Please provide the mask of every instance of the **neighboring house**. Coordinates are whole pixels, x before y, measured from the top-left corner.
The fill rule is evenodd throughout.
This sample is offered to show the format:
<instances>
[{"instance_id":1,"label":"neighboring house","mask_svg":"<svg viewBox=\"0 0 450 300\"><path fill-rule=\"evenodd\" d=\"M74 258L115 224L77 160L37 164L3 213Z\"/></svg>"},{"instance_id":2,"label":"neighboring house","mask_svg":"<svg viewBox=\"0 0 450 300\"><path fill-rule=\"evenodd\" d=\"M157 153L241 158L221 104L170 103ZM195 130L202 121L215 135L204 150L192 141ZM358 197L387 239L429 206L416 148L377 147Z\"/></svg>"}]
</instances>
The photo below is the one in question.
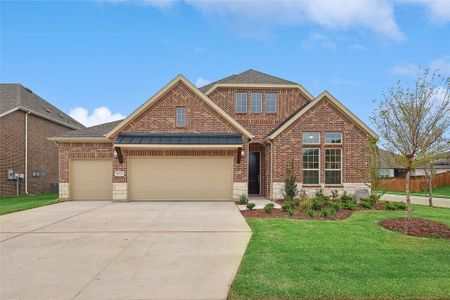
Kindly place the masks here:
<instances>
[{"instance_id":1,"label":"neighboring house","mask_svg":"<svg viewBox=\"0 0 450 300\"><path fill-rule=\"evenodd\" d=\"M379 174L381 178L385 178L402 177L406 176L406 169L397 162L395 158L396 155L392 153L385 150L379 149L380 163L380 169ZM444 157L440 158L435 161L433 166L434 174L438 174L448 172L450 171L450 156L448 152ZM426 176L426 167L421 166L411 171L411 176Z\"/></svg>"},{"instance_id":2,"label":"neighboring house","mask_svg":"<svg viewBox=\"0 0 450 300\"><path fill-rule=\"evenodd\" d=\"M229 200L238 198L242 194L253 194L275 199L281 198L286 169L293 161L299 187L313 193L321 188L325 190L346 190L351 193L358 189L368 189L370 153L366 151L369 139L378 136L329 93L325 91L315 98L299 84L252 70L248 71L225 78L198 89L181 75L171 81L124 120L71 132L52 138L59 146L60 174L60 199L166 200Z\"/></svg>"},{"instance_id":3,"label":"neighboring house","mask_svg":"<svg viewBox=\"0 0 450 300\"><path fill-rule=\"evenodd\" d=\"M0 84L0 173L0 196L16 194L18 190L19 194L28 193L38 193L51 192L53 183L53 191L58 189L58 148L54 143L47 140L48 137L59 135L71 130L84 128L85 127L25 87L20 84Z\"/></svg>"}]
</instances>

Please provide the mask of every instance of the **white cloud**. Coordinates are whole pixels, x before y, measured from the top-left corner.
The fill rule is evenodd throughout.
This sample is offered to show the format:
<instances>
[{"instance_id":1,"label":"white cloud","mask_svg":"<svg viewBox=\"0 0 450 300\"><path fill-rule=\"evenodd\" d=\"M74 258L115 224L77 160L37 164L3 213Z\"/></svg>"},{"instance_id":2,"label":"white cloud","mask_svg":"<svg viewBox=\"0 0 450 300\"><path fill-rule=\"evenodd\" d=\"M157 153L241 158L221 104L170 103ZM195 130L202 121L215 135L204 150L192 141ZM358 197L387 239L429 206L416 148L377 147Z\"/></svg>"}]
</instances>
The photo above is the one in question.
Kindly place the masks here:
<instances>
[{"instance_id":1,"label":"white cloud","mask_svg":"<svg viewBox=\"0 0 450 300\"><path fill-rule=\"evenodd\" d=\"M313 33L308 36L308 38L301 45L305 48L312 48L316 46L316 45L325 48L332 49L336 49L337 47L335 43L326 35L318 33Z\"/></svg>"},{"instance_id":2,"label":"white cloud","mask_svg":"<svg viewBox=\"0 0 450 300\"><path fill-rule=\"evenodd\" d=\"M361 45L356 43L357 44L353 44L348 47L350 50L359 51L367 51L366 47L365 47Z\"/></svg>"},{"instance_id":3,"label":"white cloud","mask_svg":"<svg viewBox=\"0 0 450 300\"><path fill-rule=\"evenodd\" d=\"M195 83L195 86L199 88L200 87L204 86L212 82L208 80L201 77L198 77Z\"/></svg>"},{"instance_id":4,"label":"white cloud","mask_svg":"<svg viewBox=\"0 0 450 300\"><path fill-rule=\"evenodd\" d=\"M70 110L69 115L70 116L79 122L88 127L93 126L104 123L119 120L126 117L120 113L112 113L110 109L104 106L101 107L95 108L91 114L89 112L86 108L82 107L75 107Z\"/></svg>"},{"instance_id":5,"label":"white cloud","mask_svg":"<svg viewBox=\"0 0 450 300\"><path fill-rule=\"evenodd\" d=\"M450 75L450 55L446 55L433 61L430 66L431 69L443 75Z\"/></svg>"},{"instance_id":6,"label":"white cloud","mask_svg":"<svg viewBox=\"0 0 450 300\"><path fill-rule=\"evenodd\" d=\"M445 24L450 22L450 1L446 0L404 0L403 3L410 4L417 4L425 7L428 15L429 21L436 24Z\"/></svg>"}]
</instances>

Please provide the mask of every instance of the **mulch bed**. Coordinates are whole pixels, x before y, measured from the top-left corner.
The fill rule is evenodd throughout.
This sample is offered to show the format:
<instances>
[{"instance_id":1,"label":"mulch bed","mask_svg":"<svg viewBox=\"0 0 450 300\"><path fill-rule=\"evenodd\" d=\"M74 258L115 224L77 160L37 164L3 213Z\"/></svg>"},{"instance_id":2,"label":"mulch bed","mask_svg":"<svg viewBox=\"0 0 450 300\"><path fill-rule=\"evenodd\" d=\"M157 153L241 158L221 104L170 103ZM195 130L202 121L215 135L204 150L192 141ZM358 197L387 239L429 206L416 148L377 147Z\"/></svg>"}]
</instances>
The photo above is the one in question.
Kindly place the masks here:
<instances>
[{"instance_id":1,"label":"mulch bed","mask_svg":"<svg viewBox=\"0 0 450 300\"><path fill-rule=\"evenodd\" d=\"M387 219L379 222L379 225L386 229L393 231L401 232L411 236L426 237L437 237L446 239L450 239L450 228L445 224L438 222L430 220L419 218L412 218L410 219L402 217L398 218Z\"/></svg>"}]
</instances>

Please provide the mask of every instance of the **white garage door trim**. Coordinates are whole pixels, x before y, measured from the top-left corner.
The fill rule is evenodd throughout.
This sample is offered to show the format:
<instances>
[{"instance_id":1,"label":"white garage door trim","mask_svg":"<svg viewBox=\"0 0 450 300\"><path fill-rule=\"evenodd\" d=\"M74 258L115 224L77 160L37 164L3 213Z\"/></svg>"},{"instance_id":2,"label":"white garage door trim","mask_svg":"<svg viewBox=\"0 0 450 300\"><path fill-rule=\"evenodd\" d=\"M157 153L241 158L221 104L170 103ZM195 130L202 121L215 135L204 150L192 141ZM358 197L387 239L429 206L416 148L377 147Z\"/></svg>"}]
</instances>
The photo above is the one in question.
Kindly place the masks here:
<instances>
[{"instance_id":1,"label":"white garage door trim","mask_svg":"<svg viewBox=\"0 0 450 300\"><path fill-rule=\"evenodd\" d=\"M70 162L69 178L70 186L70 195L72 200L112 200L112 159L71 159ZM75 174L76 171L79 174Z\"/></svg>"},{"instance_id":2,"label":"white garage door trim","mask_svg":"<svg viewBox=\"0 0 450 300\"><path fill-rule=\"evenodd\" d=\"M150 157L128 156L127 161L128 196L131 201L232 201L233 189L234 165L234 160L232 156L154 156Z\"/></svg>"}]
</instances>

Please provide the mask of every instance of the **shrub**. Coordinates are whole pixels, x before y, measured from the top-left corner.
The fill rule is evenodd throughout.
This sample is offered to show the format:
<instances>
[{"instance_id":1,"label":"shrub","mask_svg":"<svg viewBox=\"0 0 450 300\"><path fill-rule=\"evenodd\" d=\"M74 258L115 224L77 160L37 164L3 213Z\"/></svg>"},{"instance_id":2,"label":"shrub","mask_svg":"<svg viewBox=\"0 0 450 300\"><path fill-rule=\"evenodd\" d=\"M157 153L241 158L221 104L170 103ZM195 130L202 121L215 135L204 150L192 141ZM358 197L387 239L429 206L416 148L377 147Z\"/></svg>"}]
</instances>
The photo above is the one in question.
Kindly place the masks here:
<instances>
[{"instance_id":1,"label":"shrub","mask_svg":"<svg viewBox=\"0 0 450 300\"><path fill-rule=\"evenodd\" d=\"M330 201L329 197L320 194L318 195L312 199L312 203L311 208L318 211L325 207L330 206Z\"/></svg>"},{"instance_id":2,"label":"shrub","mask_svg":"<svg viewBox=\"0 0 450 300\"><path fill-rule=\"evenodd\" d=\"M286 211L287 212L289 216L293 216L295 211L293 207L289 207Z\"/></svg>"},{"instance_id":3,"label":"shrub","mask_svg":"<svg viewBox=\"0 0 450 300\"><path fill-rule=\"evenodd\" d=\"M248 196L244 194L241 194L239 199L239 203L242 204L247 204L248 202Z\"/></svg>"},{"instance_id":4,"label":"shrub","mask_svg":"<svg viewBox=\"0 0 450 300\"><path fill-rule=\"evenodd\" d=\"M292 207L292 202L290 201L283 203L282 207L282 211L287 212L287 210L288 210L294 207Z\"/></svg>"},{"instance_id":5,"label":"shrub","mask_svg":"<svg viewBox=\"0 0 450 300\"><path fill-rule=\"evenodd\" d=\"M317 191L316 189L316 194L315 195L316 197L320 197L324 196L323 191L322 189L318 189Z\"/></svg>"},{"instance_id":6,"label":"shrub","mask_svg":"<svg viewBox=\"0 0 450 300\"><path fill-rule=\"evenodd\" d=\"M284 182L283 197L284 195L285 200L289 200L294 198L297 195L298 191L296 181L294 162L292 161L287 168L285 177Z\"/></svg>"},{"instance_id":7,"label":"shrub","mask_svg":"<svg viewBox=\"0 0 450 300\"><path fill-rule=\"evenodd\" d=\"M292 204L294 207L298 207L300 204L300 199L298 197L294 197L292 200Z\"/></svg>"},{"instance_id":8,"label":"shrub","mask_svg":"<svg viewBox=\"0 0 450 300\"><path fill-rule=\"evenodd\" d=\"M397 209L397 205L394 203L389 201L385 201L383 205L384 205L386 209L391 210L395 210Z\"/></svg>"},{"instance_id":9,"label":"shrub","mask_svg":"<svg viewBox=\"0 0 450 300\"><path fill-rule=\"evenodd\" d=\"M371 209L373 205L372 204L370 201L370 199L361 199L360 206L367 209Z\"/></svg>"},{"instance_id":10,"label":"shrub","mask_svg":"<svg viewBox=\"0 0 450 300\"><path fill-rule=\"evenodd\" d=\"M341 207L341 204L338 202L332 202L331 204L331 208L335 210L336 212L340 211Z\"/></svg>"},{"instance_id":11,"label":"shrub","mask_svg":"<svg viewBox=\"0 0 450 300\"><path fill-rule=\"evenodd\" d=\"M273 203L269 203L264 206L264 211L267 213L271 213L274 207L274 204Z\"/></svg>"},{"instance_id":12,"label":"shrub","mask_svg":"<svg viewBox=\"0 0 450 300\"><path fill-rule=\"evenodd\" d=\"M300 210L302 211L306 211L310 209L311 209L312 203L313 202L309 199L304 199L306 200L301 201L299 207Z\"/></svg>"},{"instance_id":13,"label":"shrub","mask_svg":"<svg viewBox=\"0 0 450 300\"><path fill-rule=\"evenodd\" d=\"M353 210L355 208L356 204L353 202L343 202L342 204L342 208L346 210Z\"/></svg>"},{"instance_id":14,"label":"shrub","mask_svg":"<svg viewBox=\"0 0 450 300\"><path fill-rule=\"evenodd\" d=\"M407 208L406 203L404 202L397 202L396 204L395 202L397 209L404 210Z\"/></svg>"},{"instance_id":15,"label":"shrub","mask_svg":"<svg viewBox=\"0 0 450 300\"><path fill-rule=\"evenodd\" d=\"M336 213L336 211L334 209L330 208L326 208L321 210L321 215L326 218L330 218L334 216Z\"/></svg>"},{"instance_id":16,"label":"shrub","mask_svg":"<svg viewBox=\"0 0 450 300\"><path fill-rule=\"evenodd\" d=\"M315 211L312 209L307 209L306 212L309 217L313 218L315 214Z\"/></svg>"},{"instance_id":17,"label":"shrub","mask_svg":"<svg viewBox=\"0 0 450 300\"><path fill-rule=\"evenodd\" d=\"M379 202L381 195L375 193L371 193L368 199L369 201L372 205L373 206L378 203L379 203Z\"/></svg>"},{"instance_id":18,"label":"shrub","mask_svg":"<svg viewBox=\"0 0 450 300\"><path fill-rule=\"evenodd\" d=\"M333 199L337 199L339 197L338 192L338 190L332 190L331 193L331 198Z\"/></svg>"},{"instance_id":19,"label":"shrub","mask_svg":"<svg viewBox=\"0 0 450 300\"><path fill-rule=\"evenodd\" d=\"M247 209L249 210L253 210L254 206L255 208L255 203L251 202L250 202L246 204Z\"/></svg>"},{"instance_id":20,"label":"shrub","mask_svg":"<svg viewBox=\"0 0 450 300\"><path fill-rule=\"evenodd\" d=\"M340 199L342 203L347 203L349 202L356 203L356 202L353 196L349 195L344 191L345 192L341 195Z\"/></svg>"}]
</instances>

